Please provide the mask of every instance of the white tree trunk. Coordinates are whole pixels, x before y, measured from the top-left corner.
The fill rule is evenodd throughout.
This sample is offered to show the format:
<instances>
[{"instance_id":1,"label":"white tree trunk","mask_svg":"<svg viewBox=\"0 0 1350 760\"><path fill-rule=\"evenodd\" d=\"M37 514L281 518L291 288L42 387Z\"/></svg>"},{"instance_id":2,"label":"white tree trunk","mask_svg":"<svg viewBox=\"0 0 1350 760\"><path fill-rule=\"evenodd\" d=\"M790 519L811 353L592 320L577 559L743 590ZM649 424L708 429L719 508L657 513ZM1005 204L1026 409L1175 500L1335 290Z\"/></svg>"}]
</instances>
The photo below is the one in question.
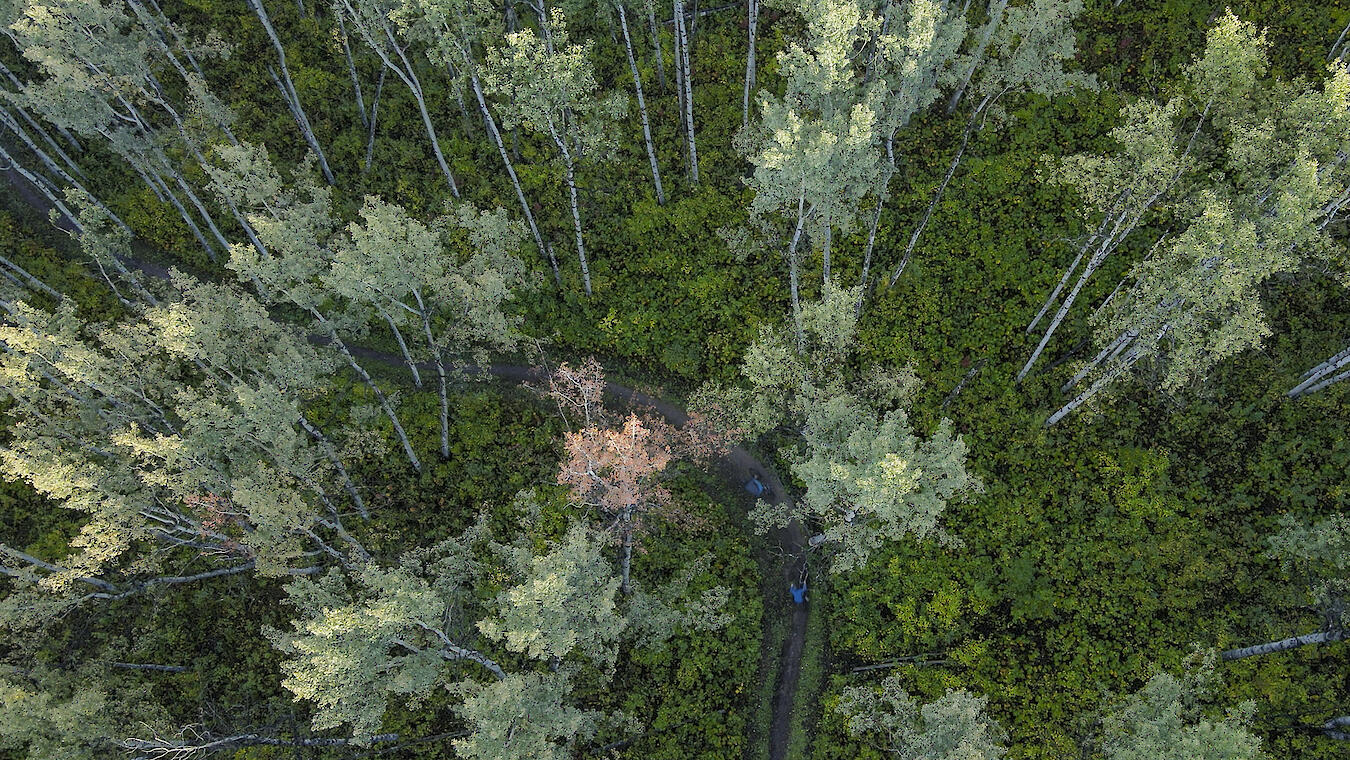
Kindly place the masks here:
<instances>
[{"instance_id":1,"label":"white tree trunk","mask_svg":"<svg viewBox=\"0 0 1350 760\"><path fill-rule=\"evenodd\" d=\"M660 177L657 157L651 134L649 119L639 73L636 63L624 7L623 0L619 0L617 4L627 58L635 86L646 149L648 154L656 194L659 205L664 205L665 197Z\"/></svg>"},{"instance_id":2,"label":"white tree trunk","mask_svg":"<svg viewBox=\"0 0 1350 760\"><path fill-rule=\"evenodd\" d=\"M415 471L422 472L421 463L413 449L399 418L388 399L366 370L358 363L338 334L336 326L330 321L316 308L310 307L309 312L325 330L328 336L352 369L372 391L386 415L390 419L397 437Z\"/></svg>"},{"instance_id":3,"label":"white tree trunk","mask_svg":"<svg viewBox=\"0 0 1350 760\"><path fill-rule=\"evenodd\" d=\"M1294 398L1312 393L1344 378L1346 375L1334 376L1332 375L1343 367L1350 366L1350 347L1347 347L1320 364L1304 373L1301 382L1287 393L1288 398Z\"/></svg>"},{"instance_id":4,"label":"white tree trunk","mask_svg":"<svg viewBox=\"0 0 1350 760\"><path fill-rule=\"evenodd\" d=\"M333 9L339 28L339 36L343 46L344 54L350 78L352 82L357 107L363 125L369 126L370 119L367 114L357 73L349 42L341 9L335 5Z\"/></svg>"},{"instance_id":5,"label":"white tree trunk","mask_svg":"<svg viewBox=\"0 0 1350 760\"><path fill-rule=\"evenodd\" d=\"M377 113L383 85L388 69L382 66L380 73L369 116L367 120L368 134L365 158L362 171L363 176L369 171L373 158L373 149L377 125Z\"/></svg>"},{"instance_id":6,"label":"white tree trunk","mask_svg":"<svg viewBox=\"0 0 1350 760\"><path fill-rule=\"evenodd\" d=\"M791 299L798 351L805 351L805 341L799 292L798 260L797 253L806 219L812 211L805 209L805 198L804 191L799 194L798 218L787 254L787 258L789 267Z\"/></svg>"},{"instance_id":7,"label":"white tree trunk","mask_svg":"<svg viewBox=\"0 0 1350 760\"><path fill-rule=\"evenodd\" d=\"M743 99L742 129L748 128L750 96L755 84L756 68L756 44L758 13L758 0L748 0L748 47Z\"/></svg>"},{"instance_id":8,"label":"white tree trunk","mask_svg":"<svg viewBox=\"0 0 1350 760\"><path fill-rule=\"evenodd\" d=\"M279 79L269 66L269 71L282 94L308 146L317 156L323 176L330 186L335 185L335 180L319 142L312 129L294 86L289 70L284 48L270 21L262 0L248 0L272 43L278 58L281 74Z\"/></svg>"},{"instance_id":9,"label":"white tree trunk","mask_svg":"<svg viewBox=\"0 0 1350 760\"><path fill-rule=\"evenodd\" d=\"M647 16L653 48L654 56L657 66L659 87L664 91L668 88L664 66L664 54L655 13L655 0L644 0L646 6Z\"/></svg>"},{"instance_id":10,"label":"white tree trunk","mask_svg":"<svg viewBox=\"0 0 1350 760\"><path fill-rule=\"evenodd\" d=\"M866 245L864 259L859 281L859 294L855 310L855 315L861 315L867 292L871 261L879 225L879 221L884 205L886 195L882 194L877 199ZM891 172L887 172L888 179Z\"/></svg>"},{"instance_id":11,"label":"white tree trunk","mask_svg":"<svg viewBox=\"0 0 1350 760\"><path fill-rule=\"evenodd\" d=\"M505 147L498 125L488 106L474 67L467 50L461 48L461 53L465 56L470 82L481 113L489 133L497 148L513 187L522 211L541 255L546 257L550 263L556 284L560 289L562 285L560 270L551 248L545 244L532 211L524 193L512 161Z\"/></svg>"},{"instance_id":12,"label":"white tree trunk","mask_svg":"<svg viewBox=\"0 0 1350 760\"><path fill-rule=\"evenodd\" d=\"M416 387L422 387L422 382L416 362L411 355L401 331L387 310L377 307L377 311L386 322L394 336L406 363L410 370Z\"/></svg>"},{"instance_id":13,"label":"white tree trunk","mask_svg":"<svg viewBox=\"0 0 1350 760\"><path fill-rule=\"evenodd\" d=\"M369 514L348 472L343 464L330 440L311 422L301 413L299 420L302 428L318 442L326 457L338 472L343 481L344 487L361 516L369 520Z\"/></svg>"},{"instance_id":14,"label":"white tree trunk","mask_svg":"<svg viewBox=\"0 0 1350 760\"><path fill-rule=\"evenodd\" d=\"M987 95L971 116L964 132L962 142L947 172L934 195L919 224L912 234L900 263L891 277L888 284L888 288L893 286L903 271L910 259L917 241L924 230L962 158L978 119L992 97Z\"/></svg>"},{"instance_id":15,"label":"white tree trunk","mask_svg":"<svg viewBox=\"0 0 1350 760\"><path fill-rule=\"evenodd\" d=\"M1339 641L1345 638L1346 633L1342 631L1320 631L1316 632L1251 646L1229 650L1222 653L1221 658L1226 661L1235 660L1257 655L1279 652L1310 644L1315 644Z\"/></svg>"},{"instance_id":16,"label":"white tree trunk","mask_svg":"<svg viewBox=\"0 0 1350 760\"><path fill-rule=\"evenodd\" d=\"M957 106L980 64L982 63L989 43L1007 7L1008 0L993 0L990 6L990 21L987 25L961 84L953 94L948 103L947 111L949 115L955 111Z\"/></svg>"},{"instance_id":17,"label":"white tree trunk","mask_svg":"<svg viewBox=\"0 0 1350 760\"><path fill-rule=\"evenodd\" d=\"M418 290L414 288L413 293L422 321L425 336L437 370L438 378L441 454L443 458L448 459L450 455L448 439L448 405L447 376L441 349L435 340L431 327L430 315Z\"/></svg>"},{"instance_id":18,"label":"white tree trunk","mask_svg":"<svg viewBox=\"0 0 1350 760\"><path fill-rule=\"evenodd\" d=\"M697 185L699 181L698 161L693 118L692 93L692 76L689 51L689 39L684 18L684 8L682 0L675 0L676 9L675 24L678 43L677 48L680 58L680 67L682 71L682 83L684 95L684 103L685 127L687 135L691 184Z\"/></svg>"},{"instance_id":19,"label":"white tree trunk","mask_svg":"<svg viewBox=\"0 0 1350 760\"><path fill-rule=\"evenodd\" d=\"M566 141L558 132L556 127L550 118L549 125L550 135L559 149L564 159L566 173L565 177L569 192L569 197L579 261L581 266L585 293L589 296L592 292L588 263L586 255L579 212L578 193L575 178L575 163Z\"/></svg>"},{"instance_id":20,"label":"white tree trunk","mask_svg":"<svg viewBox=\"0 0 1350 760\"><path fill-rule=\"evenodd\" d=\"M428 112L424 95L420 82L410 61L399 46L392 30L386 20L378 32L382 32L384 39L399 58L401 65L395 63L389 56L384 46L376 43L371 31L358 23L358 31L366 41L369 48L380 58L381 62L398 76L411 91L418 105L419 112L430 141L433 152L454 197L459 198L460 194L454 178L442 153L434 126ZM359 17L349 0L341 0L348 13L355 19Z\"/></svg>"}]
</instances>

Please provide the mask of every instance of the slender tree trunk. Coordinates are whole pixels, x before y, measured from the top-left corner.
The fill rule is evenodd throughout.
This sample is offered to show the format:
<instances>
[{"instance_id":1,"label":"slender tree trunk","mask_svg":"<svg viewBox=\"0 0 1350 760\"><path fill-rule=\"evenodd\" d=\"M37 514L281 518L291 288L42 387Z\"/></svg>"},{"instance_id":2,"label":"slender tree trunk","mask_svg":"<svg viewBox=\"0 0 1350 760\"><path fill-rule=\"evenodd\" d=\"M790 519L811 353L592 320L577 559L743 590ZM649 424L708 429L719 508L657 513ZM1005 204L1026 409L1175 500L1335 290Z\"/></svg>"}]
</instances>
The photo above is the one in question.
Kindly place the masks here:
<instances>
[{"instance_id":1,"label":"slender tree trunk","mask_svg":"<svg viewBox=\"0 0 1350 760\"><path fill-rule=\"evenodd\" d=\"M326 331L330 339L352 369L372 391L386 415L390 419L398 439L415 471L422 472L421 463L413 449L399 418L388 399L364 368L358 363L338 334L335 325L330 321L316 308L310 307L309 312Z\"/></svg>"},{"instance_id":2,"label":"slender tree trunk","mask_svg":"<svg viewBox=\"0 0 1350 760\"><path fill-rule=\"evenodd\" d=\"M108 600L117 600L132 596L156 585L176 585L196 582L224 576L239 574L254 569L255 563L252 559L242 564L187 576L162 576L135 583L130 588L114 593L95 593L88 595L93 598Z\"/></svg>"},{"instance_id":3,"label":"slender tree trunk","mask_svg":"<svg viewBox=\"0 0 1350 760\"><path fill-rule=\"evenodd\" d=\"M381 29L388 44L399 58L403 66L395 65L382 45L376 43L368 30L358 24L358 30L366 40L368 47L380 58L381 62L398 76L412 92L417 103L419 112L430 141L433 152L454 197L459 198L460 194L454 178L442 153L433 123L428 112L422 87L413 67L403 50L398 45L392 29L384 22ZM348 13L355 19L358 17L349 0L341 0Z\"/></svg>"},{"instance_id":4,"label":"slender tree trunk","mask_svg":"<svg viewBox=\"0 0 1350 760\"><path fill-rule=\"evenodd\" d=\"M0 161L22 176L49 200L57 210L78 230L83 231L75 216L65 204L56 191L46 179L26 168L0 145Z\"/></svg>"},{"instance_id":5,"label":"slender tree trunk","mask_svg":"<svg viewBox=\"0 0 1350 760\"><path fill-rule=\"evenodd\" d=\"M1081 369L1067 382L1061 388L1061 393L1066 393L1084 379L1092 370L1103 362L1110 362L1123 351L1127 349L1138 335L1135 331L1129 330L1124 332L1099 352L1094 359Z\"/></svg>"},{"instance_id":6,"label":"slender tree trunk","mask_svg":"<svg viewBox=\"0 0 1350 760\"><path fill-rule=\"evenodd\" d=\"M136 162L128 161L128 165L133 169L151 191L152 193L161 204L167 202L158 184L152 180L140 166Z\"/></svg>"},{"instance_id":7,"label":"slender tree trunk","mask_svg":"<svg viewBox=\"0 0 1350 760\"><path fill-rule=\"evenodd\" d=\"M1350 22L1344 27L1337 39L1330 49L1326 60L1329 62L1337 57L1337 51L1340 47L1342 42L1350 31Z\"/></svg>"},{"instance_id":8,"label":"slender tree trunk","mask_svg":"<svg viewBox=\"0 0 1350 760\"><path fill-rule=\"evenodd\" d=\"M174 27L156 0L147 0L150 6L154 11L161 28L171 36L178 49L182 52L192 66L194 71L205 80L206 76L200 64L193 53L190 46L184 43L183 39L178 35Z\"/></svg>"},{"instance_id":9,"label":"slender tree trunk","mask_svg":"<svg viewBox=\"0 0 1350 760\"><path fill-rule=\"evenodd\" d=\"M31 116L25 109L11 104L14 111L25 124L42 139L45 144L56 154L70 171L74 175L87 180L87 176L78 165L47 132L40 123Z\"/></svg>"},{"instance_id":10,"label":"slender tree trunk","mask_svg":"<svg viewBox=\"0 0 1350 760\"><path fill-rule=\"evenodd\" d=\"M952 95L947 106L947 111L949 115L955 112L957 106L980 64L983 62L988 45L1006 10L1008 0L992 0L990 7L990 20L986 27L961 84Z\"/></svg>"},{"instance_id":11,"label":"slender tree trunk","mask_svg":"<svg viewBox=\"0 0 1350 760\"><path fill-rule=\"evenodd\" d=\"M331 186L336 184L335 180L324 153L313 131L294 86L289 70L284 48L272 25L262 0L248 0L271 41L278 58L281 74L280 79L269 66L269 71L277 85L310 150L316 154L325 180Z\"/></svg>"},{"instance_id":12,"label":"slender tree trunk","mask_svg":"<svg viewBox=\"0 0 1350 760\"><path fill-rule=\"evenodd\" d=\"M31 153L37 157L48 170L61 179L66 185L82 192L119 227L130 234L130 228L96 196L91 193L77 178L68 173L40 148L22 126L12 118L6 109L0 107L0 122L17 135ZM22 113L21 109L15 110ZM53 142L48 138L48 143Z\"/></svg>"},{"instance_id":13,"label":"slender tree trunk","mask_svg":"<svg viewBox=\"0 0 1350 760\"><path fill-rule=\"evenodd\" d=\"M878 195L877 201L869 231L868 239L865 248L864 260L859 281L859 294L855 309L855 315L861 316L867 292L871 261L884 202L886 194Z\"/></svg>"},{"instance_id":14,"label":"slender tree trunk","mask_svg":"<svg viewBox=\"0 0 1350 760\"><path fill-rule=\"evenodd\" d=\"M656 194L659 205L664 205L665 198L659 172L657 157L651 134L648 114L644 97L639 71L636 64L623 0L619 0L617 5L627 58L635 86L641 119L644 138L652 174Z\"/></svg>"},{"instance_id":15,"label":"slender tree trunk","mask_svg":"<svg viewBox=\"0 0 1350 760\"><path fill-rule=\"evenodd\" d=\"M758 0L748 0L748 48L743 100L742 129L748 128L750 95L755 86L756 66L756 42L758 13L759 9Z\"/></svg>"},{"instance_id":16,"label":"slender tree trunk","mask_svg":"<svg viewBox=\"0 0 1350 760\"><path fill-rule=\"evenodd\" d=\"M405 80L413 93L425 128L429 137L436 160L444 175L454 197L459 198L460 194L455 180L441 150L434 126L430 117L420 82L408 63L408 76ZM395 73L402 76L401 72L396 69ZM405 56L404 61L408 62Z\"/></svg>"},{"instance_id":17,"label":"slender tree trunk","mask_svg":"<svg viewBox=\"0 0 1350 760\"><path fill-rule=\"evenodd\" d=\"M961 160L970 138L980 115L989 102L992 96L986 96L972 115L964 132L961 144L947 172L934 195L919 224L912 234L900 263L892 275L888 284L888 288L893 286L907 265L913 252L918 239L923 232Z\"/></svg>"},{"instance_id":18,"label":"slender tree trunk","mask_svg":"<svg viewBox=\"0 0 1350 760\"><path fill-rule=\"evenodd\" d=\"M416 387L422 387L422 382L416 362L411 355L406 342L399 328L388 311L376 306L378 312L390 328L394 336L406 363L410 370Z\"/></svg>"},{"instance_id":19,"label":"slender tree trunk","mask_svg":"<svg viewBox=\"0 0 1350 760\"><path fill-rule=\"evenodd\" d=\"M655 13L655 0L643 0L646 6L647 15L654 55L657 67L659 87L664 91L668 89L664 65L664 54Z\"/></svg>"},{"instance_id":20,"label":"slender tree trunk","mask_svg":"<svg viewBox=\"0 0 1350 760\"><path fill-rule=\"evenodd\" d=\"M1350 347L1347 347L1320 364L1304 373L1299 384L1285 394L1290 398L1306 395L1321 389L1343 378L1344 374L1333 378L1331 374L1350 364Z\"/></svg>"},{"instance_id":21,"label":"slender tree trunk","mask_svg":"<svg viewBox=\"0 0 1350 760\"><path fill-rule=\"evenodd\" d=\"M369 519L369 514L349 474L338 456L332 442L302 413L298 419L303 429L318 442L326 457L338 472L343 481L344 487L356 508L364 519Z\"/></svg>"},{"instance_id":22,"label":"slender tree trunk","mask_svg":"<svg viewBox=\"0 0 1350 760\"><path fill-rule=\"evenodd\" d=\"M177 210L192 234L196 238L209 260L216 261L216 251L207 240L203 232L176 196L151 167L147 167L146 171L141 172L142 176L161 199L165 200Z\"/></svg>"},{"instance_id":23,"label":"slender tree trunk","mask_svg":"<svg viewBox=\"0 0 1350 760\"><path fill-rule=\"evenodd\" d=\"M104 662L103 664L113 668L128 670L135 670L174 673L180 673L187 672L191 669L186 666L168 665L144 663Z\"/></svg>"},{"instance_id":24,"label":"slender tree trunk","mask_svg":"<svg viewBox=\"0 0 1350 760\"><path fill-rule=\"evenodd\" d=\"M46 294L59 302L62 297L58 292L14 262L0 254L0 265L11 271L21 279L22 284L33 289Z\"/></svg>"},{"instance_id":25,"label":"slender tree trunk","mask_svg":"<svg viewBox=\"0 0 1350 760\"><path fill-rule=\"evenodd\" d=\"M672 39L672 62L676 95L678 134L683 134L685 130L685 113L684 104L685 92L683 84L683 68L681 64L679 25L672 19L673 28Z\"/></svg>"},{"instance_id":26,"label":"slender tree trunk","mask_svg":"<svg viewBox=\"0 0 1350 760\"><path fill-rule=\"evenodd\" d=\"M1113 243L1117 238L1117 234L1125 220L1127 212L1121 212L1115 222L1111 233L1107 235L1087 263L1075 284L1064 300L1032 354L1016 376L1015 382L1020 383L1040 356L1052 336L1065 317L1086 282L1102 263L1113 248Z\"/></svg>"},{"instance_id":27,"label":"slender tree trunk","mask_svg":"<svg viewBox=\"0 0 1350 760\"><path fill-rule=\"evenodd\" d=\"M82 146L72 133L67 130L63 125L52 123L55 129L77 153L83 152ZM0 74L9 80L14 87L16 91L22 91L25 85L0 61ZM34 125L35 130L46 136L45 131ZM53 149L60 152L60 147L53 145ZM74 162L65 157L65 159L74 167ZM65 153L60 153L63 157Z\"/></svg>"},{"instance_id":28,"label":"slender tree trunk","mask_svg":"<svg viewBox=\"0 0 1350 760\"><path fill-rule=\"evenodd\" d=\"M559 266L551 248L545 244L534 215L526 198L511 159L505 147L504 142L495 118L488 107L480 82L476 75L476 70L466 49L461 48L461 52L465 59L470 82L487 129L495 144L511 182L517 198L540 253L548 259L552 269L556 285L561 288L562 284Z\"/></svg>"},{"instance_id":29,"label":"slender tree trunk","mask_svg":"<svg viewBox=\"0 0 1350 760\"><path fill-rule=\"evenodd\" d=\"M212 217L200 199L188 184L185 179L177 170L170 166L167 170L187 199L196 209L223 251L229 251L229 243L217 226ZM210 260L215 261L215 256L212 252Z\"/></svg>"},{"instance_id":30,"label":"slender tree trunk","mask_svg":"<svg viewBox=\"0 0 1350 760\"><path fill-rule=\"evenodd\" d=\"M423 324L425 337L434 360L438 375L438 379L441 451L442 458L449 459L450 454L448 439L448 402L447 379L441 348L436 342L432 332L430 316L418 289L414 289L413 293Z\"/></svg>"},{"instance_id":31,"label":"slender tree trunk","mask_svg":"<svg viewBox=\"0 0 1350 760\"><path fill-rule=\"evenodd\" d=\"M373 157L373 152L377 123L378 107L386 74L388 69L382 66L367 123L368 129L368 136L365 157L362 174L368 173Z\"/></svg>"},{"instance_id":32,"label":"slender tree trunk","mask_svg":"<svg viewBox=\"0 0 1350 760\"><path fill-rule=\"evenodd\" d=\"M583 275L584 290L588 296L592 294L592 290L579 213L578 194L575 179L575 164L567 143L558 132L556 127L550 118L549 125L550 135L561 152L564 159L568 189L578 255Z\"/></svg>"},{"instance_id":33,"label":"slender tree trunk","mask_svg":"<svg viewBox=\"0 0 1350 760\"><path fill-rule=\"evenodd\" d=\"M805 209L805 195L799 193L798 218L788 251L787 258L789 267L791 299L798 351L802 353L805 349L805 341L799 292L798 262L797 253L806 219L810 212Z\"/></svg>"},{"instance_id":34,"label":"slender tree trunk","mask_svg":"<svg viewBox=\"0 0 1350 760\"><path fill-rule=\"evenodd\" d=\"M1134 356L1128 355L1128 359L1114 367L1104 376L1100 378L1091 385L1070 402L1050 416L1044 424L1047 428L1052 426L1065 417L1073 412L1096 395L1134 363Z\"/></svg>"},{"instance_id":35,"label":"slender tree trunk","mask_svg":"<svg viewBox=\"0 0 1350 760\"><path fill-rule=\"evenodd\" d=\"M117 746L128 751L147 753L152 757L197 757L210 753L231 751L252 746L269 746L301 748L347 746L356 740L347 738L327 738L285 739L252 733L217 738L205 737L196 742L188 742L179 740L126 738L117 742ZM397 741L400 735L395 733L373 735L362 740L361 745Z\"/></svg>"},{"instance_id":36,"label":"slender tree trunk","mask_svg":"<svg viewBox=\"0 0 1350 760\"><path fill-rule=\"evenodd\" d=\"M684 94L685 129L687 134L690 174L690 180L693 185L697 185L699 181L699 170L693 118L692 93L692 75L690 63L689 41L684 18L683 0L675 0L676 8L675 24L678 41L677 49L680 56L680 67L682 71L682 83Z\"/></svg>"},{"instance_id":37,"label":"slender tree trunk","mask_svg":"<svg viewBox=\"0 0 1350 760\"><path fill-rule=\"evenodd\" d=\"M1273 653L1295 648L1310 644L1316 644L1340 641L1346 637L1346 631L1321 631L1256 645L1224 651L1221 655L1222 659L1226 661L1241 659L1252 656Z\"/></svg>"},{"instance_id":38,"label":"slender tree trunk","mask_svg":"<svg viewBox=\"0 0 1350 760\"><path fill-rule=\"evenodd\" d=\"M362 94L357 71L354 62L341 10L335 5L333 11L338 23L340 40L343 46L345 59L352 84L358 111L363 125L369 127L374 115L368 117ZM383 76L384 70L382 66L381 75Z\"/></svg>"},{"instance_id":39,"label":"slender tree trunk","mask_svg":"<svg viewBox=\"0 0 1350 760\"><path fill-rule=\"evenodd\" d=\"M1341 728L1350 727L1350 716L1341 716L1326 721L1323 725L1323 734L1328 738L1335 740L1350 741L1350 732L1337 730Z\"/></svg>"}]
</instances>

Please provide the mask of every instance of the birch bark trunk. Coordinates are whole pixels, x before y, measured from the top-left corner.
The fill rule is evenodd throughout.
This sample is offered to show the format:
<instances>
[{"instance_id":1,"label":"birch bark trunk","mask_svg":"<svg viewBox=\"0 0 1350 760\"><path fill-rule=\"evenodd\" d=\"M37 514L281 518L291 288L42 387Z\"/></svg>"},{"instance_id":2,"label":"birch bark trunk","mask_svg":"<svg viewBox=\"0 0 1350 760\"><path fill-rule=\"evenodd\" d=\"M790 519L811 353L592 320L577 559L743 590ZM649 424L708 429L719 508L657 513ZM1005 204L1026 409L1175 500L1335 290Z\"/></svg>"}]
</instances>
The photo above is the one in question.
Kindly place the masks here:
<instances>
[{"instance_id":1,"label":"birch bark trunk","mask_svg":"<svg viewBox=\"0 0 1350 760\"><path fill-rule=\"evenodd\" d=\"M323 176L330 186L337 184L321 147L299 99L290 74L284 49L267 13L262 0L248 0L269 38L277 55L281 74L280 79L269 67L269 71L281 92L293 117L301 129L302 135L309 147L317 156Z\"/></svg>"},{"instance_id":2,"label":"birch bark trunk","mask_svg":"<svg viewBox=\"0 0 1350 760\"><path fill-rule=\"evenodd\" d=\"M652 174L658 205L664 205L665 198L660 176L657 158L651 134L649 119L639 72L636 63L626 17L626 12L622 0L617 3L627 58L635 86L645 142Z\"/></svg>"},{"instance_id":3,"label":"birch bark trunk","mask_svg":"<svg viewBox=\"0 0 1350 760\"><path fill-rule=\"evenodd\" d=\"M1307 645L1339 641L1345 638L1346 633L1339 631L1332 632L1326 631L1316 632L1246 647L1229 650L1221 653L1221 658L1226 661L1235 660L1257 655L1279 652Z\"/></svg>"}]
</instances>

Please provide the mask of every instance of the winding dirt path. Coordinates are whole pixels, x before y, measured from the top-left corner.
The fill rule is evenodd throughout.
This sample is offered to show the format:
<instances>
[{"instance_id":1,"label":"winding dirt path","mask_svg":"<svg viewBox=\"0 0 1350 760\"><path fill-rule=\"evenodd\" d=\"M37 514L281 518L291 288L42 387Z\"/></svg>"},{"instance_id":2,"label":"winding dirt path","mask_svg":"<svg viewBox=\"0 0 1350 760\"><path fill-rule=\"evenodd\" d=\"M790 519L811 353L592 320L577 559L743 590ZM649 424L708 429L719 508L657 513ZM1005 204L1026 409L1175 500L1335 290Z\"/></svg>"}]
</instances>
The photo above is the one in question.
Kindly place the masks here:
<instances>
[{"instance_id":1,"label":"winding dirt path","mask_svg":"<svg viewBox=\"0 0 1350 760\"><path fill-rule=\"evenodd\" d=\"M790 632L783 645L774 695L770 741L770 760L785 760L806 633L807 613L806 604L793 605ZM753 475L758 475L771 491L773 504L787 503L786 488L775 470L756 458L743 447L734 446L721 456L721 473L738 492ZM787 594L788 586L799 578L805 563L804 536L800 523L793 521L789 526L773 533L772 537L782 549L785 558L781 570L781 593ZM683 425L689 420L686 411L673 403L614 382L606 382L606 391L615 398L656 411L674 425ZM2 171L9 183L26 203L45 216L52 206L46 197L35 191L24 178L12 169ZM488 371L492 376L516 382L540 381L545 378L539 368L507 364L492 364ZM356 357L399 368L407 366L401 356L357 346L348 346ZM156 279L169 279L166 267L134 259L125 259L124 264ZM59 219L56 226L69 233L75 226L67 219ZM766 615L765 630L769 628Z\"/></svg>"}]
</instances>

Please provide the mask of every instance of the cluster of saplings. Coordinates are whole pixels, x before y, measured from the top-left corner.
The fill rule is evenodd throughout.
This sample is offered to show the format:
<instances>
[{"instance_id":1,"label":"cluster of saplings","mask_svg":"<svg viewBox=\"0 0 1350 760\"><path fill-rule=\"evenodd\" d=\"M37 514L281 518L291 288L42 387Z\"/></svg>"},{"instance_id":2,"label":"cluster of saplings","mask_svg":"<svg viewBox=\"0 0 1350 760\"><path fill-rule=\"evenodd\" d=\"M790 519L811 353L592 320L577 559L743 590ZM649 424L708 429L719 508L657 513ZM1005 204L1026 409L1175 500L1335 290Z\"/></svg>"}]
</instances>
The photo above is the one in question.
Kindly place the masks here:
<instances>
[{"instance_id":1,"label":"cluster of saplings","mask_svg":"<svg viewBox=\"0 0 1350 760\"><path fill-rule=\"evenodd\" d=\"M595 736L639 735L648 727L587 702L587 694L613 677L621 649L663 647L682 632L719 630L731 620L725 587L691 591L700 563L659 585L641 578L641 541L653 523L690 521L662 481L675 458L705 461L734 439L784 438L795 498L760 503L750 516L761 529L804 523L835 574L859 569L888 541L960 542L940 525L945 507L981 491L950 421L925 434L909 420L917 379L910 369L857 368L857 323L871 293L899 278L976 131L1012 128L1004 102L1022 95L1053 97L1098 85L1073 65L1078 0L972 3L820 0L781 3L798 26L776 59L775 86L757 91L758 0L749 0L742 126L733 144L750 165L748 222L721 230L727 244L740 253L783 257L792 312L745 349L741 384L702 387L689 425L606 410L598 365L559 366L544 385L567 428L557 480L569 496L561 525L541 495L521 493L509 527L483 517L455 537L427 544L407 535L396 553L367 548L375 522L351 463L398 450L417 473L428 456L450 457L453 388L548 328L524 323L511 306L527 289L592 287L577 173L618 155L617 123L629 112L627 86L601 89L590 45L569 36L569 18L621 36L656 202L667 201L632 28L646 32L663 92L667 37L656 7L499 5L471 0L341 0L328 9L373 151L381 88L389 71L414 97L430 153L452 199L430 220L372 195L347 219L334 201L335 174L290 74L285 47L260 0L249 1L277 56L267 67L309 152L300 166L280 171L266 147L235 135L232 110L207 84L210 62L231 52L219 35L192 40L153 0L21 0L0 6L0 27L24 60L24 79L6 69L0 160L47 200L107 290L102 322L15 259L1 258L0 386L7 400L3 472L75 516L66 545L38 550L1 543L7 664L0 678L0 748L21 757L194 757L259 745L294 748L418 740L383 730L389 707L449 699L456 725L440 737L464 758L561 758L595 750ZM1147 250L1091 318L1096 349L1063 388L1074 394L1045 424L1106 400L1130 378L1170 392L1199 383L1223 361L1268 337L1260 286L1303 267L1344 268L1343 223L1350 196L1350 71L1337 59L1317 83L1271 77L1263 33L1227 12L1167 96L1128 102L1108 152L1053 158L1043 179L1076 188L1088 232L1027 332L1044 331L1017 379L1028 375L1088 282L1123 247ZM241 574L283 580L291 627L262 631L280 654L282 685L310 710L311 737L238 725L231 734L174 724L152 695L108 679L105 659L63 669L33 663L46 631L80 610ZM1217 655L1198 650L1184 675L1161 674L1105 708L1085 751L1114 759L1259 757L1250 702L1217 718L1207 704ZM899 758L1001 758L1007 737L980 697L958 689L922 706L892 676L876 687L848 687L837 704L852 734ZM78 157L97 150L123 161L234 282L157 275L133 254L133 228L90 188ZM938 108L967 111L960 146L898 262L881 278L872 263L878 227L915 118ZM1223 654L1231 659L1344 637L1350 522L1339 515L1310 525L1291 520L1270 540L1272 555L1306 575L1326 626L1314 633ZM486 211L464 200L428 107L424 77L443 77L509 179L510 196ZM675 0L669 22L686 186L700 183L690 36L702 13ZM398 396L371 366L391 361L437 397L439 451L419 451ZM866 241L857 283L839 283L831 267L832 241L861 230ZM1350 348L1309 371L1289 395L1314 392L1350 375ZM517 172L522 132L557 198L531 197ZM352 58L350 33L383 65L369 109ZM315 413L347 381L361 404L318 419ZM820 299L803 299L801 275L819 254ZM540 223L541 206L564 209L565 228ZM1349 719L1331 719L1324 734L1343 740ZM369 345L373 331L397 345L388 355Z\"/></svg>"}]
</instances>

